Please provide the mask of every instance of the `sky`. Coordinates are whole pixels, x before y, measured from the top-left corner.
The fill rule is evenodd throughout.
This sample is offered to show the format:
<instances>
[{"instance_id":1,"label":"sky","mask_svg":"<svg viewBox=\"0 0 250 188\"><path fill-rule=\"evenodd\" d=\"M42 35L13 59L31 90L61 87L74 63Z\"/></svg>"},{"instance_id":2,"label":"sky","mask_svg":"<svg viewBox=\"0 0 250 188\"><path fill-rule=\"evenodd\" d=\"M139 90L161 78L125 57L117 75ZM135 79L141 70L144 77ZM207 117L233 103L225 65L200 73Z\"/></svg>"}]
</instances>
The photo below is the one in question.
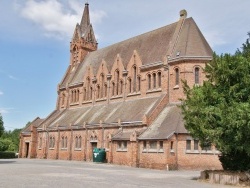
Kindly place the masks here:
<instances>
[{"instance_id":1,"label":"sky","mask_svg":"<svg viewBox=\"0 0 250 188\"><path fill-rule=\"evenodd\" d=\"M69 64L69 45L76 23L80 22L86 0L0 0L0 112L3 118L5 130L12 130L16 128L23 128L29 121L33 121L36 117L45 118L56 108L57 92L57 87L64 75ZM90 18L93 25L94 31L99 44L99 49L138 35L178 21L180 10L186 9L189 17L193 17L198 26L212 48L217 54L226 53L234 53L247 39L247 34L250 30L250 1L246 0L174 0L157 0L153 1L143 0L128 0L124 1L112 0L88 0L90 8Z\"/></svg>"}]
</instances>

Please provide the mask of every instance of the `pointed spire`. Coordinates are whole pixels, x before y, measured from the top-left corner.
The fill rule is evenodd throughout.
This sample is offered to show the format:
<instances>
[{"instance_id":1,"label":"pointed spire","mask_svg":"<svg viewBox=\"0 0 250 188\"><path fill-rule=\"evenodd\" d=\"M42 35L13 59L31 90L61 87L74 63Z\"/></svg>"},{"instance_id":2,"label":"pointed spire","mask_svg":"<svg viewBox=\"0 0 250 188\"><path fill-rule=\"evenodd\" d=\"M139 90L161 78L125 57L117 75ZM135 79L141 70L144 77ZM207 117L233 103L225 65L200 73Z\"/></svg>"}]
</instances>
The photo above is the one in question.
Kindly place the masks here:
<instances>
[{"instance_id":1,"label":"pointed spire","mask_svg":"<svg viewBox=\"0 0 250 188\"><path fill-rule=\"evenodd\" d=\"M82 20L81 18L80 28L83 36L86 32L86 31L90 24L89 8L89 4L87 3L85 3L85 7L83 13Z\"/></svg>"}]
</instances>

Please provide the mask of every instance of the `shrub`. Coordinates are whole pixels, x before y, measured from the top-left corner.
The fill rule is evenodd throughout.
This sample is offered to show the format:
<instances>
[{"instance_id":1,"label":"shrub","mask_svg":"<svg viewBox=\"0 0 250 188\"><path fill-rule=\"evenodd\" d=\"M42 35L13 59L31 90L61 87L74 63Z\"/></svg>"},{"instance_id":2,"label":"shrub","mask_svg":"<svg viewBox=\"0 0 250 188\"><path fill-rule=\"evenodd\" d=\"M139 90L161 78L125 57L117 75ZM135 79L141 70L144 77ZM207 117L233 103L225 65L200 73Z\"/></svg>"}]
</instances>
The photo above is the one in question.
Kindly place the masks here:
<instances>
[{"instance_id":1,"label":"shrub","mask_svg":"<svg viewBox=\"0 0 250 188\"><path fill-rule=\"evenodd\" d=\"M0 151L0 159L7 159L16 158L16 153L11 151L6 151L4 152Z\"/></svg>"}]
</instances>

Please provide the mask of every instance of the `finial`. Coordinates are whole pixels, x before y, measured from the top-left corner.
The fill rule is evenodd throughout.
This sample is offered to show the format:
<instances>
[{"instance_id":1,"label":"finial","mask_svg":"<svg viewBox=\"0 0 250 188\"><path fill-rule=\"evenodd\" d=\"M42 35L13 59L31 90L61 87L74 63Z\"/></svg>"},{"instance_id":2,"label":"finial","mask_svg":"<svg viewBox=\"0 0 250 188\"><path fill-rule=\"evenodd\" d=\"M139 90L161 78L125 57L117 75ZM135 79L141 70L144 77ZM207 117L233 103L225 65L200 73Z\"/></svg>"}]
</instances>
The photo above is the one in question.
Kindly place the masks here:
<instances>
[{"instance_id":1,"label":"finial","mask_svg":"<svg viewBox=\"0 0 250 188\"><path fill-rule=\"evenodd\" d=\"M184 9L180 11L180 18L186 18L187 16L187 11Z\"/></svg>"}]
</instances>

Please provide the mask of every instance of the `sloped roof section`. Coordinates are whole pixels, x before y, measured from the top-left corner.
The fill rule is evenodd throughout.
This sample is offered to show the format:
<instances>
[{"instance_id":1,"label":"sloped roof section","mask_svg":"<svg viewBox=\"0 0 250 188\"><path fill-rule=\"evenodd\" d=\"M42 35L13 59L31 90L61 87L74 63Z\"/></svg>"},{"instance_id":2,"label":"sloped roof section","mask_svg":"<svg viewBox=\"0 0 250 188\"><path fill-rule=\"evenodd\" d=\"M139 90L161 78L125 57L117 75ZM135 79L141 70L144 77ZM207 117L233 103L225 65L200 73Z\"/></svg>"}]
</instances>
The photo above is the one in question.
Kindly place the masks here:
<instances>
[{"instance_id":1,"label":"sloped roof section","mask_svg":"<svg viewBox=\"0 0 250 188\"><path fill-rule=\"evenodd\" d=\"M213 53L211 48L201 32L192 17L188 19L186 19L183 25L180 33L176 41L176 45L175 46L172 54L170 60L171 62L171 59L178 59L182 58L201 59L205 58L207 59L211 59Z\"/></svg>"},{"instance_id":2,"label":"sloped roof section","mask_svg":"<svg viewBox=\"0 0 250 188\"><path fill-rule=\"evenodd\" d=\"M155 97L151 98L146 98L134 100L127 101L121 102L116 102L109 104L105 104L76 108L71 109L67 109L59 114L58 112L48 118L53 121L47 120L46 123L51 128L59 126L62 127L67 127L71 125L75 125L82 126L85 122L89 125L99 124L101 120L104 124L108 124L117 123L119 119L122 122L137 122L142 121L144 115L149 113L151 109L155 107L158 104L162 97Z\"/></svg>"},{"instance_id":3,"label":"sloped roof section","mask_svg":"<svg viewBox=\"0 0 250 188\"><path fill-rule=\"evenodd\" d=\"M82 82L85 72L88 66L92 66L94 74L96 74L101 63L103 59L107 64L109 71L110 71L118 53L121 58L125 68L126 67L135 50L137 51L141 59L143 64L147 64L156 62L163 61L164 57L165 56L176 27L177 23L172 24L152 31L112 45L89 53L88 55L80 65L74 77L69 84L76 84Z\"/></svg>"},{"instance_id":4,"label":"sloped roof section","mask_svg":"<svg viewBox=\"0 0 250 188\"><path fill-rule=\"evenodd\" d=\"M144 130L145 132L145 129L141 129L136 131L132 130L122 130L118 131L118 133L113 136L112 139L113 140L130 140L130 136L134 133L137 135L135 136L139 136Z\"/></svg>"},{"instance_id":5,"label":"sloped roof section","mask_svg":"<svg viewBox=\"0 0 250 188\"><path fill-rule=\"evenodd\" d=\"M21 131L21 133L26 133L31 132L31 126L38 127L44 120L45 119L40 119L38 116L37 118L33 120L30 124Z\"/></svg>"},{"instance_id":6,"label":"sloped roof section","mask_svg":"<svg viewBox=\"0 0 250 188\"><path fill-rule=\"evenodd\" d=\"M71 85L77 84L83 82L84 75L87 70L87 67L92 66L94 75L96 75L99 67L103 59L107 64L109 71L111 71L112 66L118 54L121 57L124 67L126 67L135 50L137 51L142 61L142 64L145 65L152 63L158 62L162 62L167 54L167 51L173 46L172 54L171 55L170 60L177 60L181 58L196 59L204 60L202 59L210 60L212 57L212 52L211 48L204 37L194 21L193 18L187 18L183 23L180 32L176 31L178 22L160 28L112 45L89 53L84 60L79 66L75 72L72 78L67 81ZM174 36L176 32L179 33L176 39ZM171 45L171 43L175 43L175 45Z\"/></svg>"},{"instance_id":7,"label":"sloped roof section","mask_svg":"<svg viewBox=\"0 0 250 188\"><path fill-rule=\"evenodd\" d=\"M140 140L161 139L168 139L175 133L187 133L187 131L184 126L183 117L182 119L181 109L177 106L166 106L156 119L149 127L139 138Z\"/></svg>"}]
</instances>

